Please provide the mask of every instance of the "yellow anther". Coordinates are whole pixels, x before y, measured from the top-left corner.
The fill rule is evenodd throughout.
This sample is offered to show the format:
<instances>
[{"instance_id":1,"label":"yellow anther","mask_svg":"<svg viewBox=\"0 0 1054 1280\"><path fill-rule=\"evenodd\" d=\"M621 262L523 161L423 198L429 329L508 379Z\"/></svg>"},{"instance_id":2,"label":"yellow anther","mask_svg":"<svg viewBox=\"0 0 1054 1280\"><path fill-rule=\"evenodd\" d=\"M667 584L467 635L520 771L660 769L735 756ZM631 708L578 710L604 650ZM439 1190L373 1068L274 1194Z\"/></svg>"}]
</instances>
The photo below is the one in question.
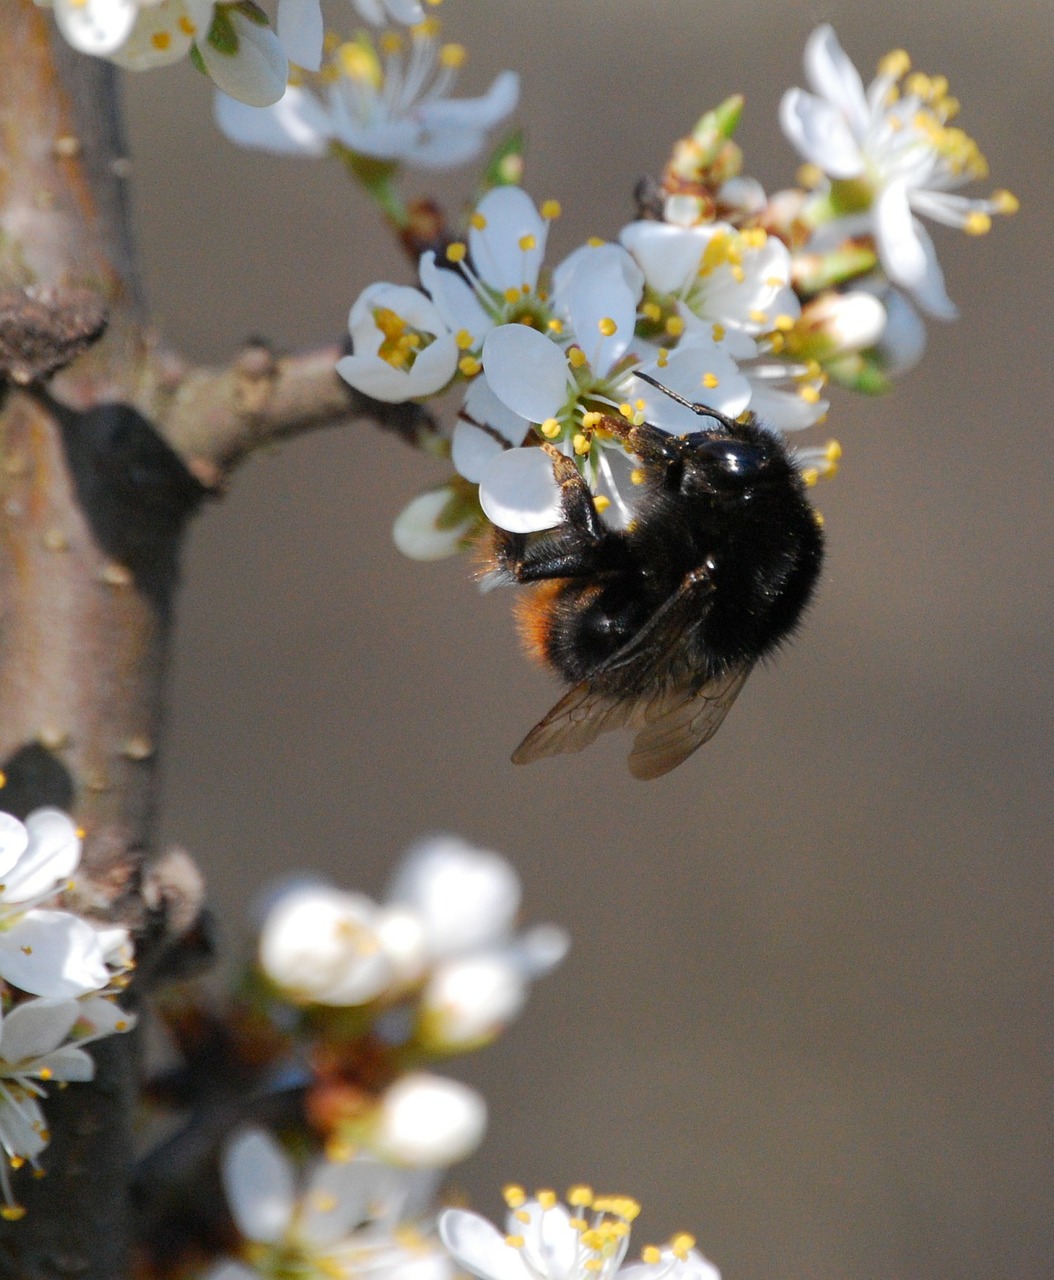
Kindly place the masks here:
<instances>
[{"instance_id":1,"label":"yellow anther","mask_svg":"<svg viewBox=\"0 0 1054 1280\"><path fill-rule=\"evenodd\" d=\"M639 1214L640 1206L638 1202L627 1196L614 1195L595 1198L593 1207L599 1212L611 1214L631 1223Z\"/></svg>"},{"instance_id":2,"label":"yellow anther","mask_svg":"<svg viewBox=\"0 0 1054 1280\"><path fill-rule=\"evenodd\" d=\"M554 334L559 335L563 332L564 324L559 318L553 318L548 321L547 326L548 330Z\"/></svg>"},{"instance_id":3,"label":"yellow anther","mask_svg":"<svg viewBox=\"0 0 1054 1280\"><path fill-rule=\"evenodd\" d=\"M886 54L879 62L878 71L880 75L892 77L894 79L900 79L910 71L911 65L910 56L902 49L895 49Z\"/></svg>"},{"instance_id":4,"label":"yellow anther","mask_svg":"<svg viewBox=\"0 0 1054 1280\"><path fill-rule=\"evenodd\" d=\"M24 1206L12 1204L8 1204L0 1208L0 1217L8 1221L15 1221L20 1219L25 1215L26 1211Z\"/></svg>"},{"instance_id":5,"label":"yellow anther","mask_svg":"<svg viewBox=\"0 0 1054 1280\"><path fill-rule=\"evenodd\" d=\"M120 1018L114 1025L116 1032L123 1032L127 1030L129 1025L126 1020Z\"/></svg>"},{"instance_id":6,"label":"yellow anther","mask_svg":"<svg viewBox=\"0 0 1054 1280\"><path fill-rule=\"evenodd\" d=\"M540 424L540 431L542 435L551 440L557 438L561 433L561 426L557 419L550 417Z\"/></svg>"},{"instance_id":7,"label":"yellow anther","mask_svg":"<svg viewBox=\"0 0 1054 1280\"><path fill-rule=\"evenodd\" d=\"M467 247L465 243L458 241L454 241L446 247L445 254L448 261L452 263L460 263L465 259L467 252Z\"/></svg>"},{"instance_id":8,"label":"yellow anther","mask_svg":"<svg viewBox=\"0 0 1054 1280\"><path fill-rule=\"evenodd\" d=\"M467 58L467 51L463 45L452 43L442 46L439 55L439 62L445 67L459 69L465 62Z\"/></svg>"},{"instance_id":9,"label":"yellow anther","mask_svg":"<svg viewBox=\"0 0 1054 1280\"><path fill-rule=\"evenodd\" d=\"M825 452L825 458L830 463L837 463L841 459L843 451L840 443L836 440L831 440L826 447Z\"/></svg>"},{"instance_id":10,"label":"yellow anther","mask_svg":"<svg viewBox=\"0 0 1054 1280\"><path fill-rule=\"evenodd\" d=\"M348 78L376 89L380 88L383 81L383 74L378 60L372 48L357 42L346 42L340 46L336 52L335 59L340 71ZM382 50L386 47L382 38ZM393 52L389 48L385 52Z\"/></svg>"},{"instance_id":11,"label":"yellow anther","mask_svg":"<svg viewBox=\"0 0 1054 1280\"><path fill-rule=\"evenodd\" d=\"M540 212L543 219L550 220L554 220L560 217L562 211L560 203L554 199L548 199L541 204Z\"/></svg>"},{"instance_id":12,"label":"yellow anther","mask_svg":"<svg viewBox=\"0 0 1054 1280\"><path fill-rule=\"evenodd\" d=\"M991 199L998 213L1010 215L1016 213L1021 205L1018 199L1011 191L1000 189L993 192Z\"/></svg>"},{"instance_id":13,"label":"yellow anther","mask_svg":"<svg viewBox=\"0 0 1054 1280\"><path fill-rule=\"evenodd\" d=\"M644 483L645 477L645 472L639 468L635 468L630 473L630 477L631 483L638 486Z\"/></svg>"},{"instance_id":14,"label":"yellow anther","mask_svg":"<svg viewBox=\"0 0 1054 1280\"><path fill-rule=\"evenodd\" d=\"M794 318L786 314L778 314L774 320L774 327L777 331L785 333L790 331L794 328L795 322Z\"/></svg>"},{"instance_id":15,"label":"yellow anther","mask_svg":"<svg viewBox=\"0 0 1054 1280\"><path fill-rule=\"evenodd\" d=\"M550 1189L538 1189L535 1194L535 1198L544 1212L557 1207L558 1199L554 1191Z\"/></svg>"},{"instance_id":16,"label":"yellow anther","mask_svg":"<svg viewBox=\"0 0 1054 1280\"><path fill-rule=\"evenodd\" d=\"M991 216L986 212L979 210L973 210L966 217L963 228L968 235L982 235L990 231L992 223Z\"/></svg>"},{"instance_id":17,"label":"yellow anther","mask_svg":"<svg viewBox=\"0 0 1054 1280\"><path fill-rule=\"evenodd\" d=\"M669 351L665 348L661 348L657 357L657 364L659 368L667 368L669 361Z\"/></svg>"},{"instance_id":18,"label":"yellow anther","mask_svg":"<svg viewBox=\"0 0 1054 1280\"><path fill-rule=\"evenodd\" d=\"M521 1235L510 1235L505 1236L505 1242L508 1246L516 1249L520 1249L524 1247L524 1237Z\"/></svg>"},{"instance_id":19,"label":"yellow anther","mask_svg":"<svg viewBox=\"0 0 1054 1280\"><path fill-rule=\"evenodd\" d=\"M744 268L738 264L733 264L731 267L731 271L733 278L736 282L741 284L745 282L746 277Z\"/></svg>"},{"instance_id":20,"label":"yellow anther","mask_svg":"<svg viewBox=\"0 0 1054 1280\"><path fill-rule=\"evenodd\" d=\"M651 1265L657 1264L661 1259L661 1250L657 1247L653 1245L648 1245L643 1248L641 1254L641 1258L644 1263Z\"/></svg>"},{"instance_id":21,"label":"yellow anther","mask_svg":"<svg viewBox=\"0 0 1054 1280\"><path fill-rule=\"evenodd\" d=\"M796 178L799 185L807 190L814 190L823 180L824 176L823 171L816 165L809 162L798 167Z\"/></svg>"},{"instance_id":22,"label":"yellow anther","mask_svg":"<svg viewBox=\"0 0 1054 1280\"><path fill-rule=\"evenodd\" d=\"M27 944L22 944L20 947L21 952L27 956L32 955L33 949L31 945Z\"/></svg>"},{"instance_id":23,"label":"yellow anther","mask_svg":"<svg viewBox=\"0 0 1054 1280\"><path fill-rule=\"evenodd\" d=\"M572 346L568 352L568 360L574 370L580 368L587 363L587 359L583 350L577 346Z\"/></svg>"},{"instance_id":24,"label":"yellow anther","mask_svg":"<svg viewBox=\"0 0 1054 1280\"><path fill-rule=\"evenodd\" d=\"M461 351L469 350L474 344L474 340L472 335L467 329L460 329L455 336L456 345Z\"/></svg>"},{"instance_id":25,"label":"yellow anther","mask_svg":"<svg viewBox=\"0 0 1054 1280\"><path fill-rule=\"evenodd\" d=\"M683 334L685 327L685 323L682 317L678 315L670 315L665 322L665 332L672 337L678 337Z\"/></svg>"},{"instance_id":26,"label":"yellow anther","mask_svg":"<svg viewBox=\"0 0 1054 1280\"><path fill-rule=\"evenodd\" d=\"M0 788L6 785L7 781L7 775L0 770Z\"/></svg>"},{"instance_id":27,"label":"yellow anther","mask_svg":"<svg viewBox=\"0 0 1054 1280\"><path fill-rule=\"evenodd\" d=\"M706 372L700 380L700 385L708 389L715 389L719 384L719 380L717 376L711 372Z\"/></svg>"},{"instance_id":28,"label":"yellow anther","mask_svg":"<svg viewBox=\"0 0 1054 1280\"><path fill-rule=\"evenodd\" d=\"M379 42L382 52L391 55L395 55L401 53L404 47L404 42L400 33L393 31L382 33Z\"/></svg>"},{"instance_id":29,"label":"yellow anther","mask_svg":"<svg viewBox=\"0 0 1054 1280\"><path fill-rule=\"evenodd\" d=\"M519 289L515 287L510 287L505 290L503 295L505 302L511 305L517 303L520 299L521 295Z\"/></svg>"},{"instance_id":30,"label":"yellow anther","mask_svg":"<svg viewBox=\"0 0 1054 1280\"><path fill-rule=\"evenodd\" d=\"M312 1197L314 1206L320 1213L331 1213L337 1206L338 1202L336 1197L332 1193L319 1191Z\"/></svg>"},{"instance_id":31,"label":"yellow anther","mask_svg":"<svg viewBox=\"0 0 1054 1280\"><path fill-rule=\"evenodd\" d=\"M465 377L472 378L479 374L482 368L481 362L475 357L470 355L466 355L459 360L458 365L459 370Z\"/></svg>"},{"instance_id":32,"label":"yellow anther","mask_svg":"<svg viewBox=\"0 0 1054 1280\"><path fill-rule=\"evenodd\" d=\"M53 1075L52 1069L45 1067L39 1071L40 1079L46 1081L52 1079Z\"/></svg>"},{"instance_id":33,"label":"yellow anther","mask_svg":"<svg viewBox=\"0 0 1054 1280\"><path fill-rule=\"evenodd\" d=\"M419 39L435 39L438 35L441 29L441 24L437 18L427 17L410 28L411 35Z\"/></svg>"},{"instance_id":34,"label":"yellow anther","mask_svg":"<svg viewBox=\"0 0 1054 1280\"><path fill-rule=\"evenodd\" d=\"M530 1213L524 1209L515 1210L513 1215L517 1221L524 1223L529 1223L530 1219Z\"/></svg>"},{"instance_id":35,"label":"yellow anther","mask_svg":"<svg viewBox=\"0 0 1054 1280\"><path fill-rule=\"evenodd\" d=\"M588 1258L583 1265L584 1270L592 1272L597 1272L603 1269L604 1263L602 1259L596 1258Z\"/></svg>"},{"instance_id":36,"label":"yellow anther","mask_svg":"<svg viewBox=\"0 0 1054 1280\"><path fill-rule=\"evenodd\" d=\"M582 416L582 427L589 430L597 426L602 421L603 415L597 411L585 411ZM589 1198L585 1200L571 1200L569 1191L568 1203L575 1207L591 1204L592 1192L587 1188L583 1189L588 1192ZM572 1188L572 1191L584 1190L579 1188Z\"/></svg>"},{"instance_id":37,"label":"yellow anther","mask_svg":"<svg viewBox=\"0 0 1054 1280\"><path fill-rule=\"evenodd\" d=\"M801 472L802 480L806 487L814 487L819 478L819 474L816 468L811 467L805 469Z\"/></svg>"},{"instance_id":38,"label":"yellow anther","mask_svg":"<svg viewBox=\"0 0 1054 1280\"><path fill-rule=\"evenodd\" d=\"M741 233L741 238L744 245L749 248L758 249L764 247L767 242L767 234L763 228L758 227L744 229Z\"/></svg>"},{"instance_id":39,"label":"yellow anther","mask_svg":"<svg viewBox=\"0 0 1054 1280\"><path fill-rule=\"evenodd\" d=\"M807 404L817 404L820 399L820 392L814 385L806 384L799 388L799 395Z\"/></svg>"},{"instance_id":40,"label":"yellow anther","mask_svg":"<svg viewBox=\"0 0 1054 1280\"><path fill-rule=\"evenodd\" d=\"M472 227L477 230L482 230L486 228L487 222L485 216L478 212L474 212L471 216L469 221Z\"/></svg>"},{"instance_id":41,"label":"yellow anther","mask_svg":"<svg viewBox=\"0 0 1054 1280\"><path fill-rule=\"evenodd\" d=\"M606 242L602 237L596 236L592 236L587 239L587 245L591 247L599 247L605 244Z\"/></svg>"},{"instance_id":42,"label":"yellow anther","mask_svg":"<svg viewBox=\"0 0 1054 1280\"><path fill-rule=\"evenodd\" d=\"M588 437L582 433L576 433L573 439L573 445L576 456L586 456L590 451L591 447L591 443ZM553 1207L547 1206L543 1205L543 1207Z\"/></svg>"},{"instance_id":43,"label":"yellow anther","mask_svg":"<svg viewBox=\"0 0 1054 1280\"><path fill-rule=\"evenodd\" d=\"M765 324L768 319L768 312L755 308L749 311L749 317L752 322L759 324Z\"/></svg>"},{"instance_id":44,"label":"yellow anther","mask_svg":"<svg viewBox=\"0 0 1054 1280\"><path fill-rule=\"evenodd\" d=\"M197 25L188 17L185 15L179 19L179 26L185 35L192 37L197 33Z\"/></svg>"},{"instance_id":45,"label":"yellow anther","mask_svg":"<svg viewBox=\"0 0 1054 1280\"><path fill-rule=\"evenodd\" d=\"M611 500L605 495L597 495L594 499L594 506L598 513L602 513L608 509L611 505Z\"/></svg>"},{"instance_id":46,"label":"yellow anther","mask_svg":"<svg viewBox=\"0 0 1054 1280\"><path fill-rule=\"evenodd\" d=\"M617 331L617 323L610 317L603 317L598 322L598 328L603 337L612 337Z\"/></svg>"},{"instance_id":47,"label":"yellow anther","mask_svg":"<svg viewBox=\"0 0 1054 1280\"><path fill-rule=\"evenodd\" d=\"M656 302L645 302L641 309L643 316L650 321L654 323L658 323L662 315L662 309Z\"/></svg>"},{"instance_id":48,"label":"yellow anther","mask_svg":"<svg viewBox=\"0 0 1054 1280\"><path fill-rule=\"evenodd\" d=\"M632 419L633 413L633 408L627 401L619 405L619 412L621 416L628 420Z\"/></svg>"},{"instance_id":49,"label":"yellow anther","mask_svg":"<svg viewBox=\"0 0 1054 1280\"><path fill-rule=\"evenodd\" d=\"M15 1155L10 1157L9 1162L11 1168L17 1170L24 1166L25 1162L25 1158L21 1156Z\"/></svg>"},{"instance_id":50,"label":"yellow anther","mask_svg":"<svg viewBox=\"0 0 1054 1280\"><path fill-rule=\"evenodd\" d=\"M521 1185L515 1184L507 1184L502 1190L503 1197L508 1207L514 1209L522 1207L526 1200L526 1194L524 1189Z\"/></svg>"},{"instance_id":51,"label":"yellow anther","mask_svg":"<svg viewBox=\"0 0 1054 1280\"><path fill-rule=\"evenodd\" d=\"M525 252L535 249L537 246L537 241L534 235L527 234L519 238L518 243L519 248Z\"/></svg>"},{"instance_id":52,"label":"yellow anther","mask_svg":"<svg viewBox=\"0 0 1054 1280\"><path fill-rule=\"evenodd\" d=\"M695 1237L687 1233L679 1233L672 1238L670 1242L670 1246L675 1255L683 1261L687 1256L688 1252L695 1247L696 1241Z\"/></svg>"},{"instance_id":53,"label":"yellow anther","mask_svg":"<svg viewBox=\"0 0 1054 1280\"><path fill-rule=\"evenodd\" d=\"M171 46L171 35L167 32L155 32L151 37L151 44L159 51L165 51Z\"/></svg>"},{"instance_id":54,"label":"yellow anther","mask_svg":"<svg viewBox=\"0 0 1054 1280\"><path fill-rule=\"evenodd\" d=\"M783 334L777 332L769 335L767 340L769 349L772 353L778 353L784 350L786 342Z\"/></svg>"},{"instance_id":55,"label":"yellow anther","mask_svg":"<svg viewBox=\"0 0 1054 1280\"><path fill-rule=\"evenodd\" d=\"M568 1220L569 1226L574 1230L581 1233L587 1230L589 1225L586 1219L578 1217L573 1217ZM600 494L594 501L594 505L597 507L598 511L606 509L610 504L610 500Z\"/></svg>"},{"instance_id":56,"label":"yellow anther","mask_svg":"<svg viewBox=\"0 0 1054 1280\"><path fill-rule=\"evenodd\" d=\"M77 838L83 840L86 836L86 829L81 826L77 826L75 833Z\"/></svg>"},{"instance_id":57,"label":"yellow anther","mask_svg":"<svg viewBox=\"0 0 1054 1280\"><path fill-rule=\"evenodd\" d=\"M712 326L712 337L715 343L719 343L724 340L727 331L724 325L715 322Z\"/></svg>"}]
</instances>

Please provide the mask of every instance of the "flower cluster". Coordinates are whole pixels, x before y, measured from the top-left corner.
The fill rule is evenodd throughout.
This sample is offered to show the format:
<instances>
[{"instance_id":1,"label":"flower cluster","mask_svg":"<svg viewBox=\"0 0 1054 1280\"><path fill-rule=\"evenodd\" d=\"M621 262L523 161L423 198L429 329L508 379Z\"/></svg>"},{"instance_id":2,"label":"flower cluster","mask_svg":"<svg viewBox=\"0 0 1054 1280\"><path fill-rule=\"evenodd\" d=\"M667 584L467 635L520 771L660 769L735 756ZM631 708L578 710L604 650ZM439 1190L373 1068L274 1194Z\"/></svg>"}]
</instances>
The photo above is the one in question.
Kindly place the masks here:
<instances>
[{"instance_id":1,"label":"flower cluster","mask_svg":"<svg viewBox=\"0 0 1054 1280\"><path fill-rule=\"evenodd\" d=\"M407 31L387 30L376 38L365 32L344 43L328 40L326 62L315 77L300 76L274 105L261 110L221 93L216 98L216 121L234 143L278 153L304 156L341 155L351 164L363 157L387 163L402 162L421 168L440 169L465 163L479 156L487 133L517 107L519 82L514 72L502 72L482 97L456 99L450 96L467 52L461 45L440 42L440 22L432 17L416 21ZM400 10L420 7L401 5Z\"/></svg>"},{"instance_id":2,"label":"flower cluster","mask_svg":"<svg viewBox=\"0 0 1054 1280\"><path fill-rule=\"evenodd\" d=\"M464 236L420 257L420 288L387 283L370 284L350 309L351 353L337 369L354 388L388 402L424 399L462 381L467 390L450 443L455 478L414 501L395 524L396 544L424 560L453 552L473 540L483 517L507 531L531 534L559 524L561 509L549 455L537 445L547 442L576 461L606 522L617 528L633 522L640 470L608 422L613 414L678 434L697 429L699 419L683 401L709 406L729 418L753 415L772 432L794 435L826 419L825 384L832 379L861 391L881 391L922 356L926 331L910 299L934 315L952 315L929 239L915 215L924 214L978 233L1016 202L1004 191L979 201L949 191L985 170L975 143L946 123L957 107L940 78L908 77L905 55L891 55L868 92L827 26L809 41L805 62L817 96L793 89L782 102L783 128L815 167L813 188L766 195L759 183L741 173L742 155L731 139L743 107L736 97L707 113L675 147L662 184L642 202L641 215L609 242L589 241L548 272L544 266L545 244L560 207L552 200L539 207L517 186L495 186L476 204ZM840 451L834 442L793 450L807 483L835 470Z\"/></svg>"},{"instance_id":3,"label":"flower cluster","mask_svg":"<svg viewBox=\"0 0 1054 1280\"><path fill-rule=\"evenodd\" d=\"M227 94L258 107L279 100L287 83L290 61L315 69L319 64L323 33L319 0L279 0L276 35L262 9L252 0L54 0L36 0L54 9L58 26L69 43L83 53L107 59L127 69L140 70L166 65L188 56Z\"/></svg>"},{"instance_id":4,"label":"flower cluster","mask_svg":"<svg viewBox=\"0 0 1054 1280\"><path fill-rule=\"evenodd\" d=\"M380 1274L388 1280L451 1280L454 1267L432 1232L430 1205L439 1174L428 1171L403 1169L360 1155L345 1159L318 1158L301 1174L276 1140L263 1130L251 1128L238 1132L227 1145L222 1162L223 1181L232 1215L244 1242L241 1261L223 1261L207 1273L207 1280L253 1280L260 1276L320 1275L338 1279Z\"/></svg>"},{"instance_id":5,"label":"flower cluster","mask_svg":"<svg viewBox=\"0 0 1054 1280\"><path fill-rule=\"evenodd\" d=\"M596 1196L588 1186L570 1188L564 1205L551 1190L541 1190L529 1199L521 1187L511 1186L504 1189L509 1211L504 1235L483 1217L463 1210L448 1209L439 1216L439 1231L444 1245L462 1269L482 1280L617 1280L720 1280L720 1272L696 1249L693 1236L678 1233L666 1246L646 1246L638 1263L623 1265L628 1250L631 1225L639 1213L639 1204L625 1196Z\"/></svg>"},{"instance_id":6,"label":"flower cluster","mask_svg":"<svg viewBox=\"0 0 1054 1280\"><path fill-rule=\"evenodd\" d=\"M300 1012L295 1037L334 1049L315 1053L316 1066L333 1065L317 1095L323 1127L343 1141L415 1167L449 1164L469 1153L482 1137L486 1112L481 1098L466 1086L418 1069L403 1075L401 1065L473 1050L490 1043L523 1009L531 982L559 964L569 944L563 931L549 924L518 933L514 929L521 893L519 878L503 857L442 836L412 849L397 872L383 904L321 884L300 884L282 892L266 914L259 940L258 962L275 1019L288 1025L291 1009ZM340 1045L376 1035L390 1066L369 1099L342 1076Z\"/></svg>"},{"instance_id":7,"label":"flower cluster","mask_svg":"<svg viewBox=\"0 0 1054 1280\"><path fill-rule=\"evenodd\" d=\"M46 905L69 886L80 862L81 842L72 820L58 809L44 808L31 813L23 823L8 813L0 813L0 1143L12 1169L35 1160L47 1145L48 1135L40 1103L45 1083L92 1080L95 1065L83 1046L98 1038L130 1029L135 1021L110 998L120 988L123 974L132 964L131 943L126 929L93 923L74 913ZM7 1164L0 1162L0 1182L6 1206L0 1212L7 1218L21 1215L12 1195Z\"/></svg>"}]
</instances>

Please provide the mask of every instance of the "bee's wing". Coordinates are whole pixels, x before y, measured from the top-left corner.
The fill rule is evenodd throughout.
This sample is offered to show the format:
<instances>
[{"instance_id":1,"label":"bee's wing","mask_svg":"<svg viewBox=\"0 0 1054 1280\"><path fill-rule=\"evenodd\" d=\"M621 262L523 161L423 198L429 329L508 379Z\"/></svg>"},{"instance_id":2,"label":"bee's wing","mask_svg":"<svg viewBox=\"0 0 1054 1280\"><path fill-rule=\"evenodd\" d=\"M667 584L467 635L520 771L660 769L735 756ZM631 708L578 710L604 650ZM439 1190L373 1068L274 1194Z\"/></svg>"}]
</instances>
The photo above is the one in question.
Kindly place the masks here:
<instances>
[{"instance_id":1,"label":"bee's wing","mask_svg":"<svg viewBox=\"0 0 1054 1280\"><path fill-rule=\"evenodd\" d=\"M716 733L751 672L750 664L722 673L697 689L683 688L670 690L644 710L644 725L637 734L628 762L631 775L640 780L654 779L672 770Z\"/></svg>"},{"instance_id":2,"label":"bee's wing","mask_svg":"<svg viewBox=\"0 0 1054 1280\"><path fill-rule=\"evenodd\" d=\"M590 677L573 687L527 735L512 756L513 763L524 764L549 755L577 752L592 744L600 734L628 724L639 728L651 719L655 682L668 674L670 656L684 629L684 611L701 610L713 588L708 568L701 568L687 575L681 585L628 642L608 658ZM626 671L632 672L641 692L618 690ZM673 690L675 705L666 704L672 712L688 692ZM659 698L660 704L671 695L667 694Z\"/></svg>"}]
</instances>

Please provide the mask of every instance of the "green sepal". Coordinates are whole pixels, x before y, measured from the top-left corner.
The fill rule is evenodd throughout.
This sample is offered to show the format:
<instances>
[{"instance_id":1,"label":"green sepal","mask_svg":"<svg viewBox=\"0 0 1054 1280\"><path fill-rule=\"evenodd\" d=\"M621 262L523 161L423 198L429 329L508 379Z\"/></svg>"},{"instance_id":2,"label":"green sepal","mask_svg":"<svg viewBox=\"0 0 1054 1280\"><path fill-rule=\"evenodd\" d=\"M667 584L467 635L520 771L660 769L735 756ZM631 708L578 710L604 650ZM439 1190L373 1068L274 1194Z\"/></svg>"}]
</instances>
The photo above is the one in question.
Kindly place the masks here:
<instances>
[{"instance_id":1,"label":"green sepal","mask_svg":"<svg viewBox=\"0 0 1054 1280\"><path fill-rule=\"evenodd\" d=\"M851 280L871 273L878 265L877 253L872 245L851 241L824 254L805 253L794 257L794 282L796 291L802 296L808 297Z\"/></svg>"},{"instance_id":2,"label":"green sepal","mask_svg":"<svg viewBox=\"0 0 1054 1280\"><path fill-rule=\"evenodd\" d=\"M214 12L214 16L207 35L207 42L219 53L226 56L236 56L239 45L237 33L226 6L217 6Z\"/></svg>"},{"instance_id":3,"label":"green sepal","mask_svg":"<svg viewBox=\"0 0 1054 1280\"><path fill-rule=\"evenodd\" d=\"M523 130L517 129L509 133L491 152L486 162L478 184L478 193L480 197L488 191L496 187L521 185L523 179L525 142Z\"/></svg>"},{"instance_id":4,"label":"green sepal","mask_svg":"<svg viewBox=\"0 0 1054 1280\"><path fill-rule=\"evenodd\" d=\"M882 395L892 390L892 380L884 370L880 358L872 351L845 354L831 361L824 362L823 367L831 380L851 390L868 395Z\"/></svg>"}]
</instances>

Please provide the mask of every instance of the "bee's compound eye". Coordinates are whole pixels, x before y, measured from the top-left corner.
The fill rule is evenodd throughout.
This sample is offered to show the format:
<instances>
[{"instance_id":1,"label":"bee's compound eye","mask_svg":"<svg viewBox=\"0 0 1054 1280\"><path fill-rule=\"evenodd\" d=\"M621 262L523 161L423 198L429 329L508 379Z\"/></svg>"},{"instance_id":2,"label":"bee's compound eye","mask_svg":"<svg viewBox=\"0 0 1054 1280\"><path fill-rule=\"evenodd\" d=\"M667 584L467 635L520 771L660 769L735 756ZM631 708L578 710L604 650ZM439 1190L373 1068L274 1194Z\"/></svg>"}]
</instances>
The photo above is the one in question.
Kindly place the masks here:
<instances>
[{"instance_id":1,"label":"bee's compound eye","mask_svg":"<svg viewBox=\"0 0 1054 1280\"><path fill-rule=\"evenodd\" d=\"M768 458L765 450L756 444L732 439L711 439L705 442L699 451L718 472L713 478L718 480L723 476L729 480L747 480L758 474L767 464Z\"/></svg>"}]
</instances>

